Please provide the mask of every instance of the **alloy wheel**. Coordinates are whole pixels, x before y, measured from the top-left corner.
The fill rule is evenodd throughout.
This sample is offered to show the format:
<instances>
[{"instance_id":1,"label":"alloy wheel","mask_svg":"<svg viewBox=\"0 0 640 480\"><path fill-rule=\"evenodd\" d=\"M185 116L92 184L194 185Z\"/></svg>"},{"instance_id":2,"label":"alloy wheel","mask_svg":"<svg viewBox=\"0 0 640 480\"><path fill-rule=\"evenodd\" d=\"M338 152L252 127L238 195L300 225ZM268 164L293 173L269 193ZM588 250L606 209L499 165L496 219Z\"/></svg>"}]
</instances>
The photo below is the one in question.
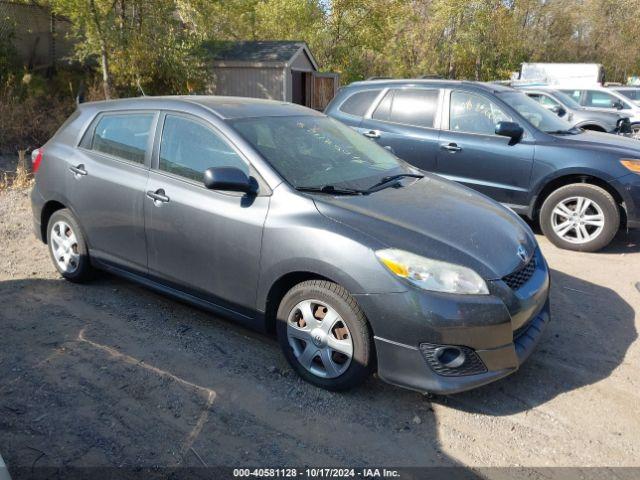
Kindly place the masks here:
<instances>
[{"instance_id":1,"label":"alloy wheel","mask_svg":"<svg viewBox=\"0 0 640 480\"><path fill-rule=\"evenodd\" d=\"M51 249L55 260L60 269L66 273L73 273L78 269L80 261L80 256L78 252L78 242L76 236L71 227L67 222L60 220L55 223L52 228L50 234Z\"/></svg>"},{"instance_id":2,"label":"alloy wheel","mask_svg":"<svg viewBox=\"0 0 640 480\"><path fill-rule=\"evenodd\" d=\"M349 368L353 355L353 343L350 331L340 315L330 306L324 302L316 300L306 300L297 304L290 312L287 322L287 339L297 360L307 371L321 378L335 378L341 375Z\"/></svg>"},{"instance_id":3,"label":"alloy wheel","mask_svg":"<svg viewBox=\"0 0 640 480\"><path fill-rule=\"evenodd\" d=\"M568 242L576 244L581 244L589 242L593 240L603 231L605 224L605 218L602 208L594 201L585 197L579 196L573 196L565 199L559 202L554 208L552 212L551 224L554 231L559 237Z\"/></svg>"}]
</instances>

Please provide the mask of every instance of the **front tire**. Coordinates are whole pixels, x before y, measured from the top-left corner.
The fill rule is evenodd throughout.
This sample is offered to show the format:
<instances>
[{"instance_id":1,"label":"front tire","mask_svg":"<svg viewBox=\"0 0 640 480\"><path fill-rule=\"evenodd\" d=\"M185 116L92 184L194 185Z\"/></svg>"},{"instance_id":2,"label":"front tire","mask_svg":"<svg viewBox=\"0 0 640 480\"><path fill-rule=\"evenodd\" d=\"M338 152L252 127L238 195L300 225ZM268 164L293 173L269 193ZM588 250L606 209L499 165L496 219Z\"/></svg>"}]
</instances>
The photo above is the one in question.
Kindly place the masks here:
<instances>
[{"instance_id":1,"label":"front tire","mask_svg":"<svg viewBox=\"0 0 640 480\"><path fill-rule=\"evenodd\" d=\"M90 279L91 273L91 267L86 242L79 224L71 212L67 209L62 209L53 213L49 220L47 228L47 241L50 255L55 267L64 278L72 282L81 283Z\"/></svg>"},{"instance_id":2,"label":"front tire","mask_svg":"<svg viewBox=\"0 0 640 480\"><path fill-rule=\"evenodd\" d=\"M364 314L356 302L343 287L331 282L322 280L312 280L303 282L293 287L283 298L277 311L277 334L280 345L287 360L292 367L305 381L329 390L340 391L350 389L362 383L371 373L373 351L370 329Z\"/></svg>"},{"instance_id":3,"label":"front tire","mask_svg":"<svg viewBox=\"0 0 640 480\"><path fill-rule=\"evenodd\" d=\"M545 236L555 245L560 248L577 251L592 252L599 250L609 244L616 234L620 226L620 213L617 203L610 193L602 188L591 184L581 183L567 185L554 191L545 199L540 212L540 226Z\"/></svg>"}]
</instances>

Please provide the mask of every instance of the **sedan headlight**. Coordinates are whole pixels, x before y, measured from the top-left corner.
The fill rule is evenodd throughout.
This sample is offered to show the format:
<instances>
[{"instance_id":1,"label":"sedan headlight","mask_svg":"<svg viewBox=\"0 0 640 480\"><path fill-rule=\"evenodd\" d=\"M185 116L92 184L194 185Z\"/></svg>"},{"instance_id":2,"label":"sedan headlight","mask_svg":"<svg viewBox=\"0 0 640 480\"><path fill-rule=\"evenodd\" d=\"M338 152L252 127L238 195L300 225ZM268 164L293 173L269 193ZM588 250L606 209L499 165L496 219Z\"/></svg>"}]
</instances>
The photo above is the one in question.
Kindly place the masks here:
<instances>
[{"instance_id":1,"label":"sedan headlight","mask_svg":"<svg viewBox=\"0 0 640 480\"><path fill-rule=\"evenodd\" d=\"M398 249L385 249L376 251L376 255L383 265L397 276L405 279L415 286L427 290L441 292L461 294L489 294L488 288L485 281L472 269L458 265L431 259Z\"/></svg>"},{"instance_id":2,"label":"sedan headlight","mask_svg":"<svg viewBox=\"0 0 640 480\"><path fill-rule=\"evenodd\" d=\"M640 173L640 159L620 159L620 163L626 168L631 171L635 173Z\"/></svg>"}]
</instances>

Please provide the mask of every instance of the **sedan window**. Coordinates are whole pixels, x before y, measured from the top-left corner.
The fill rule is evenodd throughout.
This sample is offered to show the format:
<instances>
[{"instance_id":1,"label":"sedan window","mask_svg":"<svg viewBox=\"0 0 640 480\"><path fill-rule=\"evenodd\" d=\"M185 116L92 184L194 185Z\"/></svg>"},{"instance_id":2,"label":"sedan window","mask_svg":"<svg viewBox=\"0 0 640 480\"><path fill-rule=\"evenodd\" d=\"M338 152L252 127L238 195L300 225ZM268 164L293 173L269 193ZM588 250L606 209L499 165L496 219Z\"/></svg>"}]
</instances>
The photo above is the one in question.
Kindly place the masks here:
<instances>
[{"instance_id":1,"label":"sedan window","mask_svg":"<svg viewBox=\"0 0 640 480\"><path fill-rule=\"evenodd\" d=\"M90 149L111 155L137 163L144 163L149 134L154 115L150 113L143 114L105 114L99 120L94 131Z\"/></svg>"},{"instance_id":2,"label":"sedan window","mask_svg":"<svg viewBox=\"0 0 640 480\"><path fill-rule=\"evenodd\" d=\"M207 127L196 121L173 115L167 115L164 123L160 148L159 169L197 181L202 181L204 172L207 168L228 166L239 168L249 175L249 169L247 164L226 141Z\"/></svg>"},{"instance_id":3,"label":"sedan window","mask_svg":"<svg viewBox=\"0 0 640 480\"><path fill-rule=\"evenodd\" d=\"M230 122L237 131L267 160L278 173L294 187L321 187L329 185L336 188L367 188L387 176L404 173L413 172L406 164L380 146L339 122L327 117L315 116L282 116L239 119Z\"/></svg>"},{"instance_id":4,"label":"sedan window","mask_svg":"<svg viewBox=\"0 0 640 480\"><path fill-rule=\"evenodd\" d=\"M433 128L438 104L439 90L431 89L396 89L388 92L374 113L373 118L411 126L415 126Z\"/></svg>"},{"instance_id":5,"label":"sedan window","mask_svg":"<svg viewBox=\"0 0 640 480\"><path fill-rule=\"evenodd\" d=\"M609 108L615 108L615 104L619 103L623 103L620 99L606 92L597 91L589 90L586 96L586 106L590 107Z\"/></svg>"},{"instance_id":6,"label":"sedan window","mask_svg":"<svg viewBox=\"0 0 640 480\"><path fill-rule=\"evenodd\" d=\"M501 121L511 121L511 117L506 114L494 103L485 97L471 93L459 91L455 91L451 93L450 112L450 130L469 133L488 135L495 135L496 124Z\"/></svg>"}]
</instances>

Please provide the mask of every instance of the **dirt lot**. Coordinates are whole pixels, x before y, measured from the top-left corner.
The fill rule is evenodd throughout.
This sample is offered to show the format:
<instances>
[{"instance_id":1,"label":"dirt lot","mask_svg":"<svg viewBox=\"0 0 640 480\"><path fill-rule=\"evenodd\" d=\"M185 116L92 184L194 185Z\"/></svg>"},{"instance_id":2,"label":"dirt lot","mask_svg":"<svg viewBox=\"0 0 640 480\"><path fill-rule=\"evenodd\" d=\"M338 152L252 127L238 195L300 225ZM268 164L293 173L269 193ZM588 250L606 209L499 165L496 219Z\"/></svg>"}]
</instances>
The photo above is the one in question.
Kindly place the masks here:
<instances>
[{"instance_id":1,"label":"dirt lot","mask_svg":"<svg viewBox=\"0 0 640 480\"><path fill-rule=\"evenodd\" d=\"M637 339L640 305L640 233L622 234L607 251L596 254L562 252L538 237L553 271L552 322L537 352L515 375L492 385L457 396L430 398L387 385L374 378L353 393L333 394L305 384L288 368L274 340L104 273L89 285L76 285L60 280L49 260L46 248L33 237L27 191L0 192L0 452L9 466L57 466L288 465L340 465L599 466L640 466L640 347Z\"/></svg>"}]
</instances>

